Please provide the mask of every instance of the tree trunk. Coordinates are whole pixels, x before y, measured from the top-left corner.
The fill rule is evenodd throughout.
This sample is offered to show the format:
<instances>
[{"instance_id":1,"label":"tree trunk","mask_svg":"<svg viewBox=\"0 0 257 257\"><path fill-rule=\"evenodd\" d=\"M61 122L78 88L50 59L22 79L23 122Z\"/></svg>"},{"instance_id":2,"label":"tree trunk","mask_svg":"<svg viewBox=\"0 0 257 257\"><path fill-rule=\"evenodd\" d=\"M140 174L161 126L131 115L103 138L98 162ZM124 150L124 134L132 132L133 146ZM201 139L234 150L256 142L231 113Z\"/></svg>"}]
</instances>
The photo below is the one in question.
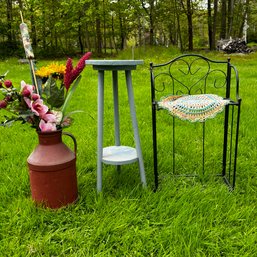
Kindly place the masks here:
<instances>
[{"instance_id":1,"label":"tree trunk","mask_svg":"<svg viewBox=\"0 0 257 257\"><path fill-rule=\"evenodd\" d=\"M183 43L182 39L180 23L180 15L179 10L177 6L177 2L175 2L176 17L177 23L177 36L178 34L177 38L178 46L183 53L184 50Z\"/></svg>"},{"instance_id":2,"label":"tree trunk","mask_svg":"<svg viewBox=\"0 0 257 257\"><path fill-rule=\"evenodd\" d=\"M118 52L118 51L115 38L114 22L114 18L112 15L112 38L116 53Z\"/></svg>"},{"instance_id":3,"label":"tree trunk","mask_svg":"<svg viewBox=\"0 0 257 257\"><path fill-rule=\"evenodd\" d=\"M42 19L42 41L43 49L45 52L47 44L46 43L46 35L47 37L46 32L46 15L45 4L43 0L41 3Z\"/></svg>"},{"instance_id":4,"label":"tree trunk","mask_svg":"<svg viewBox=\"0 0 257 257\"><path fill-rule=\"evenodd\" d=\"M98 56L101 56L102 52L102 44L101 29L100 30L101 26L101 22L99 18L96 18L96 40L97 38L96 44L96 48L97 52L96 50Z\"/></svg>"},{"instance_id":5,"label":"tree trunk","mask_svg":"<svg viewBox=\"0 0 257 257\"><path fill-rule=\"evenodd\" d=\"M246 43L247 41L247 27L248 29L247 18L250 10L249 7L249 0L245 0L245 6L244 10L243 19L241 24L239 33L239 37L243 37Z\"/></svg>"},{"instance_id":6,"label":"tree trunk","mask_svg":"<svg viewBox=\"0 0 257 257\"><path fill-rule=\"evenodd\" d=\"M193 26L192 17L193 11L191 5L191 0L187 0L187 11L188 27L188 42L189 46L188 47L191 52L193 49Z\"/></svg>"},{"instance_id":7,"label":"tree trunk","mask_svg":"<svg viewBox=\"0 0 257 257\"><path fill-rule=\"evenodd\" d=\"M80 47L80 51L82 55L84 52L84 46L82 38L82 32L81 25L79 25L78 28L78 38ZM79 19L80 21L80 18Z\"/></svg>"},{"instance_id":8,"label":"tree trunk","mask_svg":"<svg viewBox=\"0 0 257 257\"><path fill-rule=\"evenodd\" d=\"M37 45L37 33L35 23L34 9L33 2L30 7L30 14L31 30L31 41L32 41L31 43L33 47L36 47Z\"/></svg>"},{"instance_id":9,"label":"tree trunk","mask_svg":"<svg viewBox=\"0 0 257 257\"><path fill-rule=\"evenodd\" d=\"M212 16L211 0L208 0L208 26L209 44L209 49L211 50L215 50L216 46L216 38L217 20L218 2L218 0L214 0L213 5L213 14Z\"/></svg>"},{"instance_id":10,"label":"tree trunk","mask_svg":"<svg viewBox=\"0 0 257 257\"><path fill-rule=\"evenodd\" d=\"M213 38L212 40L213 32L213 25L211 11L212 11L211 8L211 0L208 0L207 8L208 14L208 28L209 44L209 49L212 50L213 50L214 46L213 45Z\"/></svg>"},{"instance_id":11,"label":"tree trunk","mask_svg":"<svg viewBox=\"0 0 257 257\"><path fill-rule=\"evenodd\" d=\"M86 23L85 27L86 35L85 36L86 46L89 52L90 50L91 52L91 44L89 35L88 26Z\"/></svg>"},{"instance_id":12,"label":"tree trunk","mask_svg":"<svg viewBox=\"0 0 257 257\"><path fill-rule=\"evenodd\" d=\"M104 40L104 49L105 55L107 51L107 47L106 32L106 17L105 4L105 0L103 0L103 20L104 34L103 32Z\"/></svg>"},{"instance_id":13,"label":"tree trunk","mask_svg":"<svg viewBox=\"0 0 257 257\"><path fill-rule=\"evenodd\" d=\"M12 22L13 18L12 9L12 0L6 0L7 10L6 8L7 16L7 31L8 47L12 48L13 46L13 39Z\"/></svg>"},{"instance_id":14,"label":"tree trunk","mask_svg":"<svg viewBox=\"0 0 257 257\"><path fill-rule=\"evenodd\" d=\"M226 39L226 19L227 15L226 6L226 0L222 0L221 7L221 26L220 39Z\"/></svg>"},{"instance_id":15,"label":"tree trunk","mask_svg":"<svg viewBox=\"0 0 257 257\"><path fill-rule=\"evenodd\" d=\"M227 33L228 37L233 37L233 21L234 5L234 1L232 0L228 0L228 24L227 22L228 26L228 31Z\"/></svg>"},{"instance_id":16,"label":"tree trunk","mask_svg":"<svg viewBox=\"0 0 257 257\"><path fill-rule=\"evenodd\" d=\"M141 25L142 23L139 15L137 18L138 21L137 21L138 37L139 46L141 46L142 42L142 34Z\"/></svg>"},{"instance_id":17,"label":"tree trunk","mask_svg":"<svg viewBox=\"0 0 257 257\"><path fill-rule=\"evenodd\" d=\"M149 31L150 35L149 34L150 40L150 45L153 45L154 43L154 24L155 22L154 23L155 16L154 18L155 4L155 0L150 0L149 3L149 11L148 9L145 5L145 2L142 0L141 0L141 4L146 13L149 17L149 21L150 25Z\"/></svg>"},{"instance_id":18,"label":"tree trunk","mask_svg":"<svg viewBox=\"0 0 257 257\"><path fill-rule=\"evenodd\" d=\"M216 49L216 36L217 26L217 22L218 6L218 0L214 0L214 7L213 22L213 32L212 39L213 43L212 41L213 50Z\"/></svg>"},{"instance_id":19,"label":"tree trunk","mask_svg":"<svg viewBox=\"0 0 257 257\"><path fill-rule=\"evenodd\" d=\"M101 26L101 22L99 12L99 1L97 0L95 0L95 10L96 16L94 17L96 17L95 21L96 27L96 52L98 56L101 56L102 52L102 43Z\"/></svg>"},{"instance_id":20,"label":"tree trunk","mask_svg":"<svg viewBox=\"0 0 257 257\"><path fill-rule=\"evenodd\" d=\"M124 49L125 41L125 34L123 26L123 20L121 16L121 14L119 11L119 17L120 33L120 50L123 50Z\"/></svg>"},{"instance_id":21,"label":"tree trunk","mask_svg":"<svg viewBox=\"0 0 257 257\"><path fill-rule=\"evenodd\" d=\"M193 27L192 16L193 12L191 0L187 0L186 3L186 8L184 5L183 0L180 0L182 6L187 17L188 31L188 50L192 51L193 49Z\"/></svg>"},{"instance_id":22,"label":"tree trunk","mask_svg":"<svg viewBox=\"0 0 257 257\"><path fill-rule=\"evenodd\" d=\"M150 21L150 45L154 45L154 13L153 15L154 9L154 0L151 0L150 3L150 11L149 15Z\"/></svg>"}]
</instances>

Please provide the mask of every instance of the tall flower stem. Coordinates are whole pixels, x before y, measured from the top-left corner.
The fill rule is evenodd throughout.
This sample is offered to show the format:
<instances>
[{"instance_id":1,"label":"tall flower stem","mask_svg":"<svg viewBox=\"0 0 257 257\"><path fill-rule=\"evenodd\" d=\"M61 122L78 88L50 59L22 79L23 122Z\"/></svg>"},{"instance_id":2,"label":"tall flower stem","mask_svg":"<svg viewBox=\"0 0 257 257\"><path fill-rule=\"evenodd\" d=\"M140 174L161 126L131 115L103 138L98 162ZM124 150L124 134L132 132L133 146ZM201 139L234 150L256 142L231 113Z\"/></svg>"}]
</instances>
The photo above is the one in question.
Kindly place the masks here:
<instances>
[{"instance_id":1,"label":"tall flower stem","mask_svg":"<svg viewBox=\"0 0 257 257\"><path fill-rule=\"evenodd\" d=\"M31 71L34 82L34 84L36 89L36 93L39 94L40 94L39 91L39 90L36 77L35 73L34 64L32 59L29 59L30 67L31 67Z\"/></svg>"},{"instance_id":2,"label":"tall flower stem","mask_svg":"<svg viewBox=\"0 0 257 257\"><path fill-rule=\"evenodd\" d=\"M24 48L26 56L29 62L32 75L32 79L34 83L33 83L36 88L37 95L38 93L39 95L39 91L37 82L35 74L35 70L33 61L34 57L34 55L30 41L28 30L26 23L24 23L22 12L20 10L20 14L22 22L20 25L21 34Z\"/></svg>"}]
</instances>

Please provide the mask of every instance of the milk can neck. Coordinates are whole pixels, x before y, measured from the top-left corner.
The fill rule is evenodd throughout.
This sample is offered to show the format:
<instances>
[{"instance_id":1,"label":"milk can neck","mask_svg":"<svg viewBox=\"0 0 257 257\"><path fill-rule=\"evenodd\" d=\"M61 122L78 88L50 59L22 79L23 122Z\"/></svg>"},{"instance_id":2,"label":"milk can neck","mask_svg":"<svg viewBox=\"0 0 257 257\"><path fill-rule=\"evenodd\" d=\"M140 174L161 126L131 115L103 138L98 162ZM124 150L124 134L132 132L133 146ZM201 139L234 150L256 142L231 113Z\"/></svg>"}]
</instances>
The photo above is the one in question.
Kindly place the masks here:
<instances>
[{"instance_id":1,"label":"milk can neck","mask_svg":"<svg viewBox=\"0 0 257 257\"><path fill-rule=\"evenodd\" d=\"M51 145L59 143L63 142L62 141L62 131L60 130L56 131L46 132L38 132L39 142L39 144L44 145Z\"/></svg>"}]
</instances>

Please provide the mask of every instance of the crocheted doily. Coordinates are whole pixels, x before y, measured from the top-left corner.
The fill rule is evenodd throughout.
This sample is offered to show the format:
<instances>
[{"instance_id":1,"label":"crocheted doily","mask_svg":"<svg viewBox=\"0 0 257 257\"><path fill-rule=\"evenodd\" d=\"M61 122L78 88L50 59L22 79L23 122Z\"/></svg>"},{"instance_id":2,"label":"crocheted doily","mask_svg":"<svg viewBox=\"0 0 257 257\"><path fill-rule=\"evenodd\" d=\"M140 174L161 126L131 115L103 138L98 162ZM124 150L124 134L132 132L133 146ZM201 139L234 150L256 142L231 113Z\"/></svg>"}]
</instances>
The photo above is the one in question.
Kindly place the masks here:
<instances>
[{"instance_id":1,"label":"crocheted doily","mask_svg":"<svg viewBox=\"0 0 257 257\"><path fill-rule=\"evenodd\" d=\"M201 94L197 95L174 96L174 95L163 97L157 105L161 108L166 109L173 115L183 120L188 120L192 122L198 122L196 121L203 122L209 118L215 118L216 114L223 111L225 105L227 105L230 101L223 98L217 95L211 94Z\"/></svg>"}]
</instances>

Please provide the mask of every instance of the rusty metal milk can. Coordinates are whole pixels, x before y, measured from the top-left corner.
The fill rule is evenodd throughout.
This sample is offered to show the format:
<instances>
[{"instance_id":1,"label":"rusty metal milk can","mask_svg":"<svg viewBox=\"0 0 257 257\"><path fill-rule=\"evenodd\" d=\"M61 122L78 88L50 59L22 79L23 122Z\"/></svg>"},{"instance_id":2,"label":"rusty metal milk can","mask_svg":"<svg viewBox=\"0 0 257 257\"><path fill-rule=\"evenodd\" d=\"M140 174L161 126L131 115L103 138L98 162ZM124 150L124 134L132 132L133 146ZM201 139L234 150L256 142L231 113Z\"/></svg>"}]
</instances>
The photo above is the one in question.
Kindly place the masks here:
<instances>
[{"instance_id":1,"label":"rusty metal milk can","mask_svg":"<svg viewBox=\"0 0 257 257\"><path fill-rule=\"evenodd\" d=\"M71 134L58 129L58 131L48 132L38 132L39 143L27 159L29 169L30 183L32 198L36 203L44 206L45 207L56 209L75 202L78 197L77 181L76 172L76 155L77 145L75 137ZM74 145L74 152L62 142L62 135L66 135L72 138Z\"/></svg>"}]
</instances>

